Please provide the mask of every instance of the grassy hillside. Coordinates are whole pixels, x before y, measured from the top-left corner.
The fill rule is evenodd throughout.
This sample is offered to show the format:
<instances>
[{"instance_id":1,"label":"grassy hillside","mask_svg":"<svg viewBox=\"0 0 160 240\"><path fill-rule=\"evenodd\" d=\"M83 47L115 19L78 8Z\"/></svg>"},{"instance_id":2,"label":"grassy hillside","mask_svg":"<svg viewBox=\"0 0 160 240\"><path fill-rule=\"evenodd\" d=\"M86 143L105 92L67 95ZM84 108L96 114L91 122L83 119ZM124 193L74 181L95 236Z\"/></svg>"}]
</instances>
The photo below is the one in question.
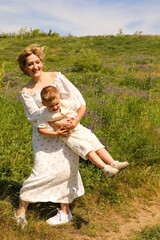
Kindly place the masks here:
<instances>
[{"instance_id":1,"label":"grassy hillside","mask_svg":"<svg viewBox=\"0 0 160 240\"><path fill-rule=\"evenodd\" d=\"M50 36L8 36L0 38L0 89L1 93L0 98L1 118L0 125L1 129L0 136L0 207L1 217L0 232L2 239L6 239L6 226L9 230L9 239L18 239L19 233L22 239L43 239L51 239L54 233L56 239L76 239L74 233L78 234L81 239L100 236L100 231L109 231L105 227L100 226L98 216L95 220L96 210L102 214L110 209L117 209L135 199L149 200L156 196L159 190L160 150L160 140L159 125L160 113L159 109L160 77L160 36L131 35L87 37L64 37L54 34ZM26 231L26 238L16 226L12 229L13 220L9 216L14 212L18 205L19 190L23 181L29 176L32 170L33 160L31 145L31 126L27 120L21 104L19 91L29 79L20 72L16 60L18 53L25 47L32 43L37 43L41 46L46 46L45 71L60 71L80 90L86 101L87 111L81 122L85 126L91 129L97 136L114 158L120 161L126 160L130 162L129 168L119 174L113 179L104 178L100 170L89 162L80 159L80 169L86 192L84 196L76 200L72 206L74 215L74 222L70 226L68 235L60 237L60 229L64 230L66 227L50 228L46 226L44 221L55 209L56 205L38 204L31 205L29 210L30 220L34 228L30 226ZM35 235L39 230L39 236ZM40 229L42 224L44 230Z\"/></svg>"}]
</instances>

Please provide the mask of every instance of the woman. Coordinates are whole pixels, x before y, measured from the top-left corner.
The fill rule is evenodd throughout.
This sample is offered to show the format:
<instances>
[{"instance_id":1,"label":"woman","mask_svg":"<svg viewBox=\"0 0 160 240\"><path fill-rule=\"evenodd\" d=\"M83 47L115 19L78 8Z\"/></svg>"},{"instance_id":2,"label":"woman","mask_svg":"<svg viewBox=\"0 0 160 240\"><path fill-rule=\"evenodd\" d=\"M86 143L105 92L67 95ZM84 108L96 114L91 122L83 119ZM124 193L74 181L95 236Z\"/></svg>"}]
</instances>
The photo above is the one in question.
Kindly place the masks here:
<instances>
[{"instance_id":1,"label":"woman","mask_svg":"<svg viewBox=\"0 0 160 240\"><path fill-rule=\"evenodd\" d=\"M24 183L20 191L20 205L18 210L16 211L15 216L18 224L21 223L23 228L26 224L25 213L30 202L49 202L60 203L61 210L58 210L57 215L47 220L47 223L51 225L56 225L68 222L73 218L68 205L76 198L84 194L84 187L78 169L79 161L79 157L71 150L57 137L52 138L39 133L37 127L37 120L44 107L41 102L40 92L45 86L52 85L58 88L62 99L73 99L80 102L82 104L82 108L78 113L76 119L73 120L69 119L64 119L56 123L56 126L61 127L67 127L69 131L65 134L68 135L70 129L74 128L82 118L86 108L84 99L78 90L59 72L43 72L43 63L44 57L43 48L40 48L38 45L34 44L29 46L20 53L17 60L21 69L25 75L28 75L31 79L21 91L21 97L25 112L28 119L33 125L32 145L34 154L34 165L32 174L29 177Z\"/></svg>"}]
</instances>

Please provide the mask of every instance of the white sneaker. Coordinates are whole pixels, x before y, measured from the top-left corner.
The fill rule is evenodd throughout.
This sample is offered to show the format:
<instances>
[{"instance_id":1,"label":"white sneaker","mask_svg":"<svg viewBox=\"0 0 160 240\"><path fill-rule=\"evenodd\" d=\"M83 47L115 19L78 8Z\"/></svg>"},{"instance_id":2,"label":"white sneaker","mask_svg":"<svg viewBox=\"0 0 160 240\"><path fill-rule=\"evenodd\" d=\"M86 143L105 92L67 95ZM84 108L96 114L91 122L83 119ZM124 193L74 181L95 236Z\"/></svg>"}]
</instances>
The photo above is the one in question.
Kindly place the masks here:
<instances>
[{"instance_id":1,"label":"white sneaker","mask_svg":"<svg viewBox=\"0 0 160 240\"><path fill-rule=\"evenodd\" d=\"M21 225L22 227L23 230L24 228L27 224L28 224L26 218L25 219L25 214L21 214L20 216L17 216L15 212L14 217L15 221L16 219L17 225Z\"/></svg>"},{"instance_id":2,"label":"white sneaker","mask_svg":"<svg viewBox=\"0 0 160 240\"><path fill-rule=\"evenodd\" d=\"M129 163L128 162L124 162L114 161L111 165L112 168L117 168L115 169L121 170L129 166Z\"/></svg>"},{"instance_id":3,"label":"white sneaker","mask_svg":"<svg viewBox=\"0 0 160 240\"><path fill-rule=\"evenodd\" d=\"M109 178L113 178L119 171L118 169L114 168L109 165L105 165L104 169L103 169L105 176L106 174Z\"/></svg>"},{"instance_id":4,"label":"white sneaker","mask_svg":"<svg viewBox=\"0 0 160 240\"><path fill-rule=\"evenodd\" d=\"M57 211L58 210L57 214L53 217L48 219L46 222L50 225L55 226L53 225L57 225L67 223L72 220L72 215L70 209L68 214L63 213L63 211L61 211L58 207Z\"/></svg>"}]
</instances>

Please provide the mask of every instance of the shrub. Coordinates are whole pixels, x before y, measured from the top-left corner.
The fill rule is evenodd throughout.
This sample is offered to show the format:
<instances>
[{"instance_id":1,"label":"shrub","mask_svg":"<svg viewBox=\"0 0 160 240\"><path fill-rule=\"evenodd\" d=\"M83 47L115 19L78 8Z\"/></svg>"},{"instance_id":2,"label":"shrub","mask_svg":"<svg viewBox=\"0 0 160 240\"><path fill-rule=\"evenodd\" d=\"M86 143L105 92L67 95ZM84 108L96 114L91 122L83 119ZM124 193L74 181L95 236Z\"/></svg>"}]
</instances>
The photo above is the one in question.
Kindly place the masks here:
<instances>
[{"instance_id":1,"label":"shrub","mask_svg":"<svg viewBox=\"0 0 160 240\"><path fill-rule=\"evenodd\" d=\"M90 49L82 49L79 53L73 65L73 69L72 70L76 72L86 72L91 71L95 72L99 70L100 70L101 66L101 63L96 52Z\"/></svg>"}]
</instances>

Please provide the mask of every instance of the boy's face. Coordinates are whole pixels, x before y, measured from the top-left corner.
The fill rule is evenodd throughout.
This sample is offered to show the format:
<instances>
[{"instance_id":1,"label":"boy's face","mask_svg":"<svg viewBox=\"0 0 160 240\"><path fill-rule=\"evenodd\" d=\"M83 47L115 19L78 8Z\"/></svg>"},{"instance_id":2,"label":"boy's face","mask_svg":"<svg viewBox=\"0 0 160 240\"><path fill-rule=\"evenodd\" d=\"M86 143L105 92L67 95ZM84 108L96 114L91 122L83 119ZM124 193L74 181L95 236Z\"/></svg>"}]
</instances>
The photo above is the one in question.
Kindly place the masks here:
<instances>
[{"instance_id":1,"label":"boy's face","mask_svg":"<svg viewBox=\"0 0 160 240\"><path fill-rule=\"evenodd\" d=\"M49 103L45 104L48 110L51 112L55 113L60 112L60 98L58 95L54 100Z\"/></svg>"}]
</instances>

